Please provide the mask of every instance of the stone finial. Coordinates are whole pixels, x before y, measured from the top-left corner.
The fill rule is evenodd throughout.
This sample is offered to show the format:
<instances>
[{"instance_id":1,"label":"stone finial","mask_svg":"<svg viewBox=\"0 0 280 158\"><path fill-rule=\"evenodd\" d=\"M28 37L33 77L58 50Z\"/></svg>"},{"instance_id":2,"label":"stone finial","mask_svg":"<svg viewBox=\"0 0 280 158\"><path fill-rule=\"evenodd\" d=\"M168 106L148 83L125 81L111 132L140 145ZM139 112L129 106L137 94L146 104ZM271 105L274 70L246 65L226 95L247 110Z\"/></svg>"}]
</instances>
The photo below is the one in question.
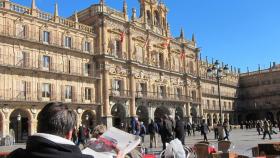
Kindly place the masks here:
<instances>
[{"instance_id":1,"label":"stone finial","mask_svg":"<svg viewBox=\"0 0 280 158\"><path fill-rule=\"evenodd\" d=\"M105 4L105 0L100 0L99 4L104 5Z\"/></svg>"},{"instance_id":2,"label":"stone finial","mask_svg":"<svg viewBox=\"0 0 280 158\"><path fill-rule=\"evenodd\" d=\"M57 3L55 4L54 17L58 17L59 16L58 13L58 4Z\"/></svg>"},{"instance_id":3,"label":"stone finial","mask_svg":"<svg viewBox=\"0 0 280 158\"><path fill-rule=\"evenodd\" d=\"M131 20L134 21L136 20L136 9L134 8L132 8L132 15Z\"/></svg>"},{"instance_id":4,"label":"stone finial","mask_svg":"<svg viewBox=\"0 0 280 158\"><path fill-rule=\"evenodd\" d=\"M127 14L127 5L126 0L123 0L123 13L126 14Z\"/></svg>"},{"instance_id":5,"label":"stone finial","mask_svg":"<svg viewBox=\"0 0 280 158\"><path fill-rule=\"evenodd\" d=\"M184 32L183 28L181 28L180 37L182 39L184 39Z\"/></svg>"},{"instance_id":6,"label":"stone finial","mask_svg":"<svg viewBox=\"0 0 280 158\"><path fill-rule=\"evenodd\" d=\"M37 9L36 4L36 0L32 0L31 10L32 9L33 10Z\"/></svg>"},{"instance_id":7,"label":"stone finial","mask_svg":"<svg viewBox=\"0 0 280 158\"><path fill-rule=\"evenodd\" d=\"M78 15L76 10L74 14L75 16L75 22L79 23L78 22Z\"/></svg>"},{"instance_id":8,"label":"stone finial","mask_svg":"<svg viewBox=\"0 0 280 158\"><path fill-rule=\"evenodd\" d=\"M194 32L192 35L192 42L196 43L196 40Z\"/></svg>"}]
</instances>

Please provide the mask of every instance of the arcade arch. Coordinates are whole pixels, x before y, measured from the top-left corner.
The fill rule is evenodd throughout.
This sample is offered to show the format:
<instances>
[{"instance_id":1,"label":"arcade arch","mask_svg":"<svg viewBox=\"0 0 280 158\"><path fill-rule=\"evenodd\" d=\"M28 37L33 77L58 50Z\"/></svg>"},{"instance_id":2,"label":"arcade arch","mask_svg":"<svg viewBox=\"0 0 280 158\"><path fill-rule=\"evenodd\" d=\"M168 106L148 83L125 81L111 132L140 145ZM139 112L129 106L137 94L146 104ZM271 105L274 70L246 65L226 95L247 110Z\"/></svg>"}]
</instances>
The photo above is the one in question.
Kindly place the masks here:
<instances>
[{"instance_id":1,"label":"arcade arch","mask_svg":"<svg viewBox=\"0 0 280 158\"><path fill-rule=\"evenodd\" d=\"M9 131L11 132L9 132L11 136L14 136L15 140L16 143L23 142L25 142L30 134L31 134L31 117L32 115L27 110L23 109L15 109L10 115L9 120L10 118Z\"/></svg>"},{"instance_id":2,"label":"arcade arch","mask_svg":"<svg viewBox=\"0 0 280 158\"><path fill-rule=\"evenodd\" d=\"M116 104L112 107L111 111L112 119L113 122L112 123L113 127L119 128L123 128L121 126L122 122L124 125L126 122L126 112L125 107L121 104Z\"/></svg>"}]
</instances>

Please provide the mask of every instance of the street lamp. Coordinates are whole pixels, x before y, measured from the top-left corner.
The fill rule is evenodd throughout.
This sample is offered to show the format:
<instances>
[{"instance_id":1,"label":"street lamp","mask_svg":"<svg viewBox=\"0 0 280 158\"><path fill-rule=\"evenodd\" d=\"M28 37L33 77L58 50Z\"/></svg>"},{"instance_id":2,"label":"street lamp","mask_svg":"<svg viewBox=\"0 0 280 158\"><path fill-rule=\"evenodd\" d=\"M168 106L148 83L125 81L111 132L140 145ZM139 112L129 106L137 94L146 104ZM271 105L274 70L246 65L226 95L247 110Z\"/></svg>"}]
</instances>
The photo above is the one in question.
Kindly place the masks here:
<instances>
[{"instance_id":1,"label":"street lamp","mask_svg":"<svg viewBox=\"0 0 280 158\"><path fill-rule=\"evenodd\" d=\"M19 113L17 116L17 144L19 142L20 132L20 126L21 116Z\"/></svg>"},{"instance_id":2,"label":"street lamp","mask_svg":"<svg viewBox=\"0 0 280 158\"><path fill-rule=\"evenodd\" d=\"M220 67L219 61L217 60L216 60L213 66L208 68L207 71L207 75L210 76L215 77L217 81L218 87L219 104L219 110L220 120L222 124L222 111L221 102L220 85L220 80L228 74L229 70L228 65L223 66L225 67Z\"/></svg>"}]
</instances>

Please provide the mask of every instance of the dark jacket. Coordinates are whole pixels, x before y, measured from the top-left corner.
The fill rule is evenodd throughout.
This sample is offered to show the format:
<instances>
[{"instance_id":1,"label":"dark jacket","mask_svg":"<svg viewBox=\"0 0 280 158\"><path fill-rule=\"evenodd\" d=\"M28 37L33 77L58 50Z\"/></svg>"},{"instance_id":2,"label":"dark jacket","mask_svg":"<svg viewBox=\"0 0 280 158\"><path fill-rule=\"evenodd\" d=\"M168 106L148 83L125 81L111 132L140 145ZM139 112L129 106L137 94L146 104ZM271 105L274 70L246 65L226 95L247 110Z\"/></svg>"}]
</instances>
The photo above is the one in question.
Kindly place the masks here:
<instances>
[{"instance_id":1,"label":"dark jacket","mask_svg":"<svg viewBox=\"0 0 280 158\"><path fill-rule=\"evenodd\" d=\"M78 146L65 144L59 144L42 137L38 136L30 136L26 144L26 149L18 149L12 152L8 157L9 158L94 158L91 156L82 154L81 151Z\"/></svg>"},{"instance_id":2,"label":"dark jacket","mask_svg":"<svg viewBox=\"0 0 280 158\"><path fill-rule=\"evenodd\" d=\"M182 141L185 135L185 125L183 121L182 120L178 120L176 123L175 132L176 138L177 138Z\"/></svg>"}]
</instances>

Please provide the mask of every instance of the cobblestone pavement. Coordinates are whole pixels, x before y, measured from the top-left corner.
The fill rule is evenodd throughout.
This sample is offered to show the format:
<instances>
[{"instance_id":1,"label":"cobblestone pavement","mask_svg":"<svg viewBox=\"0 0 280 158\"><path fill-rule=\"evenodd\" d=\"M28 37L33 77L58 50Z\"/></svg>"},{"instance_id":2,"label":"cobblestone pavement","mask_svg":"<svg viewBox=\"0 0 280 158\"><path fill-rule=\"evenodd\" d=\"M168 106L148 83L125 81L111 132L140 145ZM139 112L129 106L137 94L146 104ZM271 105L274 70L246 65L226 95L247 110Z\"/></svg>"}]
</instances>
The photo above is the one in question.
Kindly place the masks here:
<instances>
[{"instance_id":1,"label":"cobblestone pavement","mask_svg":"<svg viewBox=\"0 0 280 158\"><path fill-rule=\"evenodd\" d=\"M257 134L256 129L245 130L235 129L230 134L230 140L231 140L233 144L231 150L232 151L236 152L239 154L246 155L252 157L252 155L251 148L255 146L260 143L279 142L280 142L280 133L272 135L272 140L267 139L263 140L261 139L262 135L260 136ZM185 140L186 144L189 146L193 146L195 143L203 140L203 136L201 136L199 132L196 132L196 136L187 136ZM25 146L24 144L20 144L18 145L6 147L0 146L0 152L10 152L20 147L24 148ZM158 135L158 148L147 149L151 152L158 153L162 150L162 145L160 141L160 137ZM212 132L208 134L208 138L211 144L215 146L217 149L217 140L214 140L214 133L212 130ZM145 136L145 146L149 148L149 136ZM275 131L279 131L277 130L275 129Z\"/></svg>"}]
</instances>

